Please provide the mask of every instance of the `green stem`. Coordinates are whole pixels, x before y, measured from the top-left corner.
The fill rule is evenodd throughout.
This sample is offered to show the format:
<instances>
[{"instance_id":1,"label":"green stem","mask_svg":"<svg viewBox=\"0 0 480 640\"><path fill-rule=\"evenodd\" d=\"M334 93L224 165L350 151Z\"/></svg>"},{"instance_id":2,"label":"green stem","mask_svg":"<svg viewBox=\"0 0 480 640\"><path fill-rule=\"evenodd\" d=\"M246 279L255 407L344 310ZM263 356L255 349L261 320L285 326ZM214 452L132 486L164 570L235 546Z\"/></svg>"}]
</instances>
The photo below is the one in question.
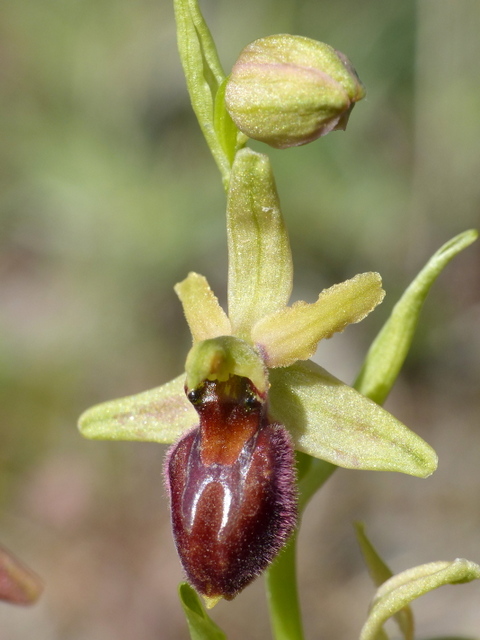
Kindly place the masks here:
<instances>
[{"instance_id":1,"label":"green stem","mask_svg":"<svg viewBox=\"0 0 480 640\"><path fill-rule=\"evenodd\" d=\"M295 533L279 556L266 572L266 589L273 635L275 640L303 640L304 636L298 595L296 573L296 548L297 534Z\"/></svg>"},{"instance_id":2,"label":"green stem","mask_svg":"<svg viewBox=\"0 0 480 640\"><path fill-rule=\"evenodd\" d=\"M296 552L297 534L294 534L285 548L266 572L266 584L272 629L275 640L303 640L304 637L298 593L296 569ZM299 512L300 516L310 499L338 467L327 462L313 458L297 451L297 466L299 481Z\"/></svg>"},{"instance_id":3,"label":"green stem","mask_svg":"<svg viewBox=\"0 0 480 640\"><path fill-rule=\"evenodd\" d=\"M303 513L306 506L311 498L321 487L337 468L337 466L323 460L312 458L309 469L299 481L299 497L298 501L299 513Z\"/></svg>"}]
</instances>

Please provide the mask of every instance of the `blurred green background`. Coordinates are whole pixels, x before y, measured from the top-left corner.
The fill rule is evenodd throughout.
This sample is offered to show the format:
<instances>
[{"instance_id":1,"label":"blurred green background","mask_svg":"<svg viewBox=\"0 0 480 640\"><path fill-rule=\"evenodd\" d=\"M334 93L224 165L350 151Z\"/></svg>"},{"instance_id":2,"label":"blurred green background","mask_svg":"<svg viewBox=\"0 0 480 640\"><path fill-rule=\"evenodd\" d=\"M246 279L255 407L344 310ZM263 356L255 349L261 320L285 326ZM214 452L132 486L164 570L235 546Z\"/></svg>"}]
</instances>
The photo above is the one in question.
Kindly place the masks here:
<instances>
[{"instance_id":1,"label":"blurred green background","mask_svg":"<svg viewBox=\"0 0 480 640\"><path fill-rule=\"evenodd\" d=\"M191 340L172 286L192 269L206 275L224 303L226 287L225 201L218 172L193 118L177 54L172 5L168 0L5 0L0 17L0 540L44 577L47 589L40 603L30 610L0 604L0 640L176 640L188 637L175 592L182 575L171 538L162 472L163 447L154 444L86 442L76 432L76 417L91 404L157 386L180 372ZM294 297L313 301L321 289L361 271L379 270L388 296L375 315L322 345L316 359L348 383L354 379L367 347L402 290L435 249L454 234L480 223L480 3L476 0L321 0L203 0L202 5L227 72L244 45L258 37L283 31L324 40L349 56L368 90L367 99L355 108L346 133L335 133L304 148L268 152L273 163L296 264ZM440 470L426 482L393 474L339 471L310 505L300 539L300 583L308 638L357 638L373 591L363 568L350 523L359 518L395 572L428 561L464 556L480 563L480 423L480 249L475 244L449 266L429 296L413 350L387 407L434 446L440 455ZM417 603L419 638L455 632L480 637L479 585L443 589ZM232 639L270 637L261 578L232 603L219 604L212 614Z\"/></svg>"}]
</instances>

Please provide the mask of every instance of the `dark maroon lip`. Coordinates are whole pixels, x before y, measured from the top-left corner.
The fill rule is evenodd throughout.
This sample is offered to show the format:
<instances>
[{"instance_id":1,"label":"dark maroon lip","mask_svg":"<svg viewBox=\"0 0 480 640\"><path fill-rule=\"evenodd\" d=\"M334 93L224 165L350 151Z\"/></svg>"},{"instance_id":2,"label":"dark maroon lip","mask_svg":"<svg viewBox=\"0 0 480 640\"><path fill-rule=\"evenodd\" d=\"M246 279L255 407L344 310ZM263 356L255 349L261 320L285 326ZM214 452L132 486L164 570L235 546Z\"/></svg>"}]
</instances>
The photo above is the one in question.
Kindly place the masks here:
<instances>
[{"instance_id":1,"label":"dark maroon lip","mask_svg":"<svg viewBox=\"0 0 480 640\"><path fill-rule=\"evenodd\" d=\"M289 434L282 425L268 422L266 405L248 379L232 375L227 382L207 381L189 397L199 414L200 425L188 433L170 450L165 470L170 491L173 533L179 554L188 579L198 592L208 597L232 598L268 566L294 530L297 516L293 446Z\"/></svg>"}]
</instances>

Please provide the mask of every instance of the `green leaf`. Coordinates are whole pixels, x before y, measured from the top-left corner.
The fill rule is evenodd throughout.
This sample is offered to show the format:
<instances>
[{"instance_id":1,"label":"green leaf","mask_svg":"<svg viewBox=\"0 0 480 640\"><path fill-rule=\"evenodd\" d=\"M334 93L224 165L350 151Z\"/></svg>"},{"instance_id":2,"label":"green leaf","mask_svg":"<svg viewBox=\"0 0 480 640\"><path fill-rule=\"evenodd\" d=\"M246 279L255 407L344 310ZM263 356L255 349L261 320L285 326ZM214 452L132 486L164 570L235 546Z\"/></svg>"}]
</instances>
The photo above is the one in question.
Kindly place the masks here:
<instances>
[{"instance_id":1,"label":"green leaf","mask_svg":"<svg viewBox=\"0 0 480 640\"><path fill-rule=\"evenodd\" d=\"M184 391L185 373L164 385L145 392L124 398L110 401L94 406L83 413L79 420L79 429L85 437L93 439L122 440L151 441L162 443L171 443L177 440L182 433L199 423L198 415L187 399Z\"/></svg>"},{"instance_id":2,"label":"green leaf","mask_svg":"<svg viewBox=\"0 0 480 640\"><path fill-rule=\"evenodd\" d=\"M379 586L392 577L393 573L381 558L376 550L370 541L366 536L363 523L355 523L356 534L359 545L371 577L375 585Z\"/></svg>"},{"instance_id":3,"label":"green leaf","mask_svg":"<svg viewBox=\"0 0 480 640\"><path fill-rule=\"evenodd\" d=\"M371 577L375 585L378 587L391 578L393 574L389 567L385 564L372 544L365 534L363 523L355 523L356 535L365 561ZM412 612L409 606L406 606L394 615L405 640L413 640L414 636L414 621Z\"/></svg>"},{"instance_id":4,"label":"green leaf","mask_svg":"<svg viewBox=\"0 0 480 640\"><path fill-rule=\"evenodd\" d=\"M339 380L313 362L297 363L287 368L270 370L270 391L271 415L290 431L297 449L304 452L342 467L368 470L396 471L420 477L427 477L436 469L437 456L431 447L384 409Z\"/></svg>"},{"instance_id":5,"label":"green leaf","mask_svg":"<svg viewBox=\"0 0 480 640\"><path fill-rule=\"evenodd\" d=\"M312 304L300 301L289 307L285 307L260 319L253 328L251 334L252 341L260 348L269 367L282 367L290 365L299 360L306 360L313 355L320 340L331 337L334 333L343 331L349 324L359 322L383 300L385 294L381 286L381 279L378 273L364 273L322 291L317 301Z\"/></svg>"},{"instance_id":6,"label":"green leaf","mask_svg":"<svg viewBox=\"0 0 480 640\"><path fill-rule=\"evenodd\" d=\"M288 235L283 219L269 159L264 155L256 153L247 148L237 153L232 170L227 206L227 224L229 263L228 284L228 301L229 315L234 335L249 341L252 326L262 317L284 307L288 301L292 290L293 268Z\"/></svg>"},{"instance_id":7,"label":"green leaf","mask_svg":"<svg viewBox=\"0 0 480 640\"><path fill-rule=\"evenodd\" d=\"M229 154L225 152L222 142L218 137L215 125L215 102L218 89L225 79L225 75L221 66L214 41L199 8L197 0L174 0L175 15L177 27L177 39L180 56L192 105L203 133L222 175L225 188L228 184L231 162Z\"/></svg>"},{"instance_id":8,"label":"green leaf","mask_svg":"<svg viewBox=\"0 0 480 640\"><path fill-rule=\"evenodd\" d=\"M478 236L478 232L474 230L469 230L455 237L445 244L436 252L407 289L395 307L386 323L371 346L354 387L362 393L380 404L384 402L398 375L411 345L423 303L433 283L444 268L456 255L475 241Z\"/></svg>"},{"instance_id":9,"label":"green leaf","mask_svg":"<svg viewBox=\"0 0 480 640\"><path fill-rule=\"evenodd\" d=\"M211 619L205 611L198 596L192 587L186 583L181 583L179 587L179 596L187 621L190 633L191 640L227 640L227 636Z\"/></svg>"},{"instance_id":10,"label":"green leaf","mask_svg":"<svg viewBox=\"0 0 480 640\"><path fill-rule=\"evenodd\" d=\"M361 632L360 640L378 640L383 626L387 620L417 598L443 585L463 583L476 579L480 579L480 566L465 559L457 559L452 562L444 561L424 564L403 572L389 579L378 589L371 606L368 618Z\"/></svg>"}]
</instances>

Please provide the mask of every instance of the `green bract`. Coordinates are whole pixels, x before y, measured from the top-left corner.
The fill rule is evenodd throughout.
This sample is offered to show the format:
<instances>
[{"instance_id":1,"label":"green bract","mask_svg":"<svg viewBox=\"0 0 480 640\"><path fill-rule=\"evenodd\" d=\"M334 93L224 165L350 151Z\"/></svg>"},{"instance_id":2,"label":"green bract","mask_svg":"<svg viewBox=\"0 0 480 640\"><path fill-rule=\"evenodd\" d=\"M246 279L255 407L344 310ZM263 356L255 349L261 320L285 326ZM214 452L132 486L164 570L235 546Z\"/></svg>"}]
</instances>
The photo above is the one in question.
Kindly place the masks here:
<instances>
[{"instance_id":1,"label":"green bract","mask_svg":"<svg viewBox=\"0 0 480 640\"><path fill-rule=\"evenodd\" d=\"M192 587L187 583L181 583L179 586L179 596L187 621L190 633L191 640L226 640L226 636L216 624L211 619L204 610L200 601L199 597Z\"/></svg>"},{"instance_id":2,"label":"green bract","mask_svg":"<svg viewBox=\"0 0 480 640\"><path fill-rule=\"evenodd\" d=\"M240 131L250 137L278 148L284 148L306 144L336 129L345 129L353 105L365 96L365 90L353 67L345 55L326 44L306 37L282 34L258 39L244 48L235 64L227 81L225 100L228 112Z\"/></svg>"},{"instance_id":3,"label":"green bract","mask_svg":"<svg viewBox=\"0 0 480 640\"><path fill-rule=\"evenodd\" d=\"M203 134L222 176L224 187L228 187L230 171L236 151L244 145L247 139L236 127L226 109L224 97L226 80L211 33L202 15L197 0L174 0L178 47L192 106Z\"/></svg>"},{"instance_id":4,"label":"green bract","mask_svg":"<svg viewBox=\"0 0 480 640\"><path fill-rule=\"evenodd\" d=\"M406 290L393 309L390 317L372 344L366 358L355 385L363 393L380 404L384 402L398 375L409 350L416 329L423 304L433 283L448 263L459 253L475 241L478 236L478 231L471 229L456 236L444 244L430 259Z\"/></svg>"},{"instance_id":5,"label":"green bract","mask_svg":"<svg viewBox=\"0 0 480 640\"><path fill-rule=\"evenodd\" d=\"M228 318L202 275L192 273L175 288L182 302L194 343L187 360L186 373L163 386L135 396L98 405L84 413L80 420L80 429L85 436L92 438L146 440L172 443L186 430L198 424L198 416L186 397L184 387L192 389L206 379L224 378L233 373L250 378L261 394L269 394L271 418L284 424L290 431L297 449L340 466L351 468L397 471L423 477L430 475L436 468L437 458L431 447L377 404L335 378L311 361L305 362L314 352L319 341L362 319L380 303L384 297L379 274L364 273L322 292L317 302L310 304L302 302L287 306L292 286L293 270L289 244L268 159L245 148L238 153L232 169L227 207L229 263L228 301Z\"/></svg>"},{"instance_id":6,"label":"green bract","mask_svg":"<svg viewBox=\"0 0 480 640\"><path fill-rule=\"evenodd\" d=\"M201 13L196 0L174 0L174 5L177 28L177 40L181 60L193 109L203 133L222 175L225 184L227 184L231 161L229 150L225 148L225 144L215 126L215 101L218 90L225 78L215 45L207 25Z\"/></svg>"}]
</instances>

